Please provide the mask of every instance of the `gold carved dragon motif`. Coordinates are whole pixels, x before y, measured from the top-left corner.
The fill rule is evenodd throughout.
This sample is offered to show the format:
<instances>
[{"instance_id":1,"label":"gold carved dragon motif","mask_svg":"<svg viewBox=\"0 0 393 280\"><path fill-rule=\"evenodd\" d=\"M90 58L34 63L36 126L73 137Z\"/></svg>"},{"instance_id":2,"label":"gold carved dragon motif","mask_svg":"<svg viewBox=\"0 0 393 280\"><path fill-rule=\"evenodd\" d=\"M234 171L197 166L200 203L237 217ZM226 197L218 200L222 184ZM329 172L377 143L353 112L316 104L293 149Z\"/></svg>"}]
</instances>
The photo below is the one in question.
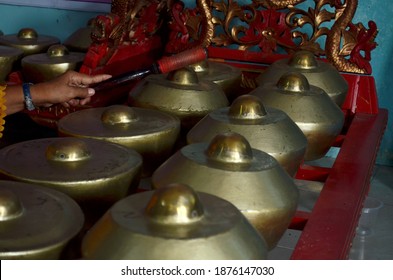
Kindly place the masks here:
<instances>
[{"instance_id":1,"label":"gold carved dragon motif","mask_svg":"<svg viewBox=\"0 0 393 280\"><path fill-rule=\"evenodd\" d=\"M358 0L271 0L229 1L197 0L195 8L178 7L178 12L183 16L177 25L172 12L172 50L172 52L176 52L176 46L182 45L186 49L185 38L192 39L194 44L236 48L240 50L253 50L260 51L267 55L278 53L291 53L298 50L310 50L317 56L327 58L339 71L357 73L371 73L371 52L377 45L374 40L377 33L377 28L374 22L370 21L367 28L360 23L352 23L358 4ZM183 42L179 44L177 38L183 38ZM180 1L173 1L172 6Z\"/></svg>"},{"instance_id":2,"label":"gold carved dragon motif","mask_svg":"<svg viewBox=\"0 0 393 280\"><path fill-rule=\"evenodd\" d=\"M169 37L165 51L168 53L177 53L186 49L197 46L201 46L205 47L209 46L214 35L214 27L211 6L211 1L207 0L196 0L196 7L192 9L186 8L184 2L175 0L168 4L170 19L168 24L169 26Z\"/></svg>"}]
</instances>

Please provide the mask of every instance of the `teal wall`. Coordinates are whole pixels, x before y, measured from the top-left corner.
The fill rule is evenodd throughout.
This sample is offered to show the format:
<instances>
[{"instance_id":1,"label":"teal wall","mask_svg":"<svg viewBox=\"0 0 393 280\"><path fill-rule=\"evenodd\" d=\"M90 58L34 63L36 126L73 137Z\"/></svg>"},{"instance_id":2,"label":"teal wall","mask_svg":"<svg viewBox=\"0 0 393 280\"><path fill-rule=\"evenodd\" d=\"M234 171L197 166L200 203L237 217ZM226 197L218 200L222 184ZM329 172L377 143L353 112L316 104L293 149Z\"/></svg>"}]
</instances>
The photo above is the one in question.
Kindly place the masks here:
<instances>
[{"instance_id":1,"label":"teal wall","mask_svg":"<svg viewBox=\"0 0 393 280\"><path fill-rule=\"evenodd\" d=\"M373 71L372 75L375 77L380 107L388 109L390 114L387 128L378 154L377 163L393 166L393 89L392 85L393 79L393 26L392 22L393 14L393 1L369 0L359 0L358 9L355 17L354 22L361 22L366 26L370 19L376 22L379 32L376 38L378 45L376 49L372 53L372 60L371 60Z\"/></svg>"},{"instance_id":2,"label":"teal wall","mask_svg":"<svg viewBox=\"0 0 393 280\"><path fill-rule=\"evenodd\" d=\"M54 9L8 5L0 4L0 30L5 34L16 34L20 29L25 27L34 28L40 35L50 35L59 38L62 42L75 31L82 27L86 26L89 19L95 17L100 13L96 12L89 12Z\"/></svg>"},{"instance_id":3,"label":"teal wall","mask_svg":"<svg viewBox=\"0 0 393 280\"><path fill-rule=\"evenodd\" d=\"M393 80L392 74L393 70L393 26L392 22L393 14L393 1L371 0L359 0L358 8L353 23L361 22L367 27L367 22L371 19L377 23L379 33L376 39L378 46L372 53L372 58L373 76L375 77L380 107L387 108L392 115L393 109L393 90L391 84ZM88 20L98 14L97 12L86 12L54 9L38 8L8 5L0 4L0 29L5 34L13 34L18 32L22 27L32 27L40 34L52 35L57 37L62 41L79 28L86 26ZM393 165L393 116L390 116L389 122L379 152L377 163L389 165ZM196 2L188 0L184 2Z\"/></svg>"}]
</instances>

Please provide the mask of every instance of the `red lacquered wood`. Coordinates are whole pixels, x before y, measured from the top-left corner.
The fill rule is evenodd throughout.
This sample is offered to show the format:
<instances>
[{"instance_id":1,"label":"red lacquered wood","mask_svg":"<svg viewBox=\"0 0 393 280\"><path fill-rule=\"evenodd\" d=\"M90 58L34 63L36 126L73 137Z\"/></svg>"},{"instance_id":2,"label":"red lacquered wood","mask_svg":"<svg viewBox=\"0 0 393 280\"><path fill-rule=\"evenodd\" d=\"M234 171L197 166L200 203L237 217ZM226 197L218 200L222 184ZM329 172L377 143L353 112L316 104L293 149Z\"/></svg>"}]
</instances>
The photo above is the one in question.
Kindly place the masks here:
<instances>
[{"instance_id":1,"label":"red lacquered wood","mask_svg":"<svg viewBox=\"0 0 393 280\"><path fill-rule=\"evenodd\" d=\"M290 229L299 230L303 230L310 216L310 214L309 212L301 211L297 211L291 222L290 226L289 227Z\"/></svg>"},{"instance_id":2,"label":"red lacquered wood","mask_svg":"<svg viewBox=\"0 0 393 280\"><path fill-rule=\"evenodd\" d=\"M302 164L298 170L296 174L296 179L306 180L313 181L324 182L327 178L329 176L330 168L321 167L317 166L312 166L304 164Z\"/></svg>"},{"instance_id":3,"label":"red lacquered wood","mask_svg":"<svg viewBox=\"0 0 393 280\"><path fill-rule=\"evenodd\" d=\"M161 73L167 73L189 65L192 64L205 60L207 57L207 52L205 48L197 47L199 48L195 48L187 50L172 56L164 57L157 61L158 66Z\"/></svg>"},{"instance_id":4,"label":"red lacquered wood","mask_svg":"<svg viewBox=\"0 0 393 280\"><path fill-rule=\"evenodd\" d=\"M316 203L305 226L293 253L290 259L347 259L365 196L368 194L370 180L380 142L387 123L388 113L386 109L380 109L378 114L356 113L338 155Z\"/></svg>"},{"instance_id":5,"label":"red lacquered wood","mask_svg":"<svg viewBox=\"0 0 393 280\"><path fill-rule=\"evenodd\" d=\"M343 73L342 75L347 81L349 86L348 95L342 107L343 110L349 110L352 114L356 112L375 114L378 113L378 101L375 89L375 81L373 76L360 75L350 74Z\"/></svg>"}]
</instances>

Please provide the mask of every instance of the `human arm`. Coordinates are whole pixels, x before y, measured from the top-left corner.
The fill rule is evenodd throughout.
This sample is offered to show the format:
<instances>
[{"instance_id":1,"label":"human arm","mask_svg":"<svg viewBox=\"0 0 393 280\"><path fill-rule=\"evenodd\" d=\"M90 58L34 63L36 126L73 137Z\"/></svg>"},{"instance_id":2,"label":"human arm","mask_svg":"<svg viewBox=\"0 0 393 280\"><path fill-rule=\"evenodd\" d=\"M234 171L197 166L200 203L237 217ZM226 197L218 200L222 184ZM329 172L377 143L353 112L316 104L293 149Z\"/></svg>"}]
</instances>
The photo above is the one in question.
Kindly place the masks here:
<instances>
[{"instance_id":1,"label":"human arm","mask_svg":"<svg viewBox=\"0 0 393 280\"><path fill-rule=\"evenodd\" d=\"M89 85L101 82L111 77L110 75L104 74L91 76L73 71L69 71L54 79L46 82L44 82L35 84L30 86L30 92L33 104L37 107L48 107L54 104L61 104L66 107L73 106L84 105L88 103L95 92ZM22 86L20 85L10 85L5 90L5 97L6 114L9 115L21 111L25 108L25 103Z\"/></svg>"}]
</instances>

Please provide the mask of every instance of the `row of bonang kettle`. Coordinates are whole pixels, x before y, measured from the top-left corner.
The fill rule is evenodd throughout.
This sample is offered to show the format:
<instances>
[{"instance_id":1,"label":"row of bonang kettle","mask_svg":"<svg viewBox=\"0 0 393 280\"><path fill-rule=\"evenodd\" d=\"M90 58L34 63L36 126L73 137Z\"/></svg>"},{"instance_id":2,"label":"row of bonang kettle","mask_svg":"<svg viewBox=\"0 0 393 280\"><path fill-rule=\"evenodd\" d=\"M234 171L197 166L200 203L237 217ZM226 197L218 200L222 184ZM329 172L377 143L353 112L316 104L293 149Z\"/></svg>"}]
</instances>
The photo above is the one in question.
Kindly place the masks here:
<instances>
[{"instance_id":1,"label":"row of bonang kettle","mask_svg":"<svg viewBox=\"0 0 393 280\"><path fill-rule=\"evenodd\" d=\"M301 163L323 157L341 131L345 118L340 107L345 98L348 85L332 66L317 59L310 53L301 50L288 59L277 61L258 77L258 87L247 94L237 95L240 86L241 72L233 67L209 60L165 75L150 75L140 82L129 92L129 104L81 110L70 114L61 119L58 124L59 137L33 140L11 145L0 150L0 187L0 200L3 209L0 222L4 224L0 240L1 259L14 258L150 259L266 259L269 251L275 247L288 227L297 209L299 193L293 179ZM141 190L141 180L149 182L150 190ZM321 85L312 85L317 80Z\"/></svg>"},{"instance_id":2,"label":"row of bonang kettle","mask_svg":"<svg viewBox=\"0 0 393 280\"><path fill-rule=\"evenodd\" d=\"M85 55L87 49L77 48L74 44L70 44L67 38L61 45L60 40L56 37L48 35L39 34L34 28L21 28L17 34L0 35L0 82L6 81L11 73L19 71L24 80L32 83L36 83L50 80L69 70L73 70L77 71L82 65Z\"/></svg>"}]
</instances>

